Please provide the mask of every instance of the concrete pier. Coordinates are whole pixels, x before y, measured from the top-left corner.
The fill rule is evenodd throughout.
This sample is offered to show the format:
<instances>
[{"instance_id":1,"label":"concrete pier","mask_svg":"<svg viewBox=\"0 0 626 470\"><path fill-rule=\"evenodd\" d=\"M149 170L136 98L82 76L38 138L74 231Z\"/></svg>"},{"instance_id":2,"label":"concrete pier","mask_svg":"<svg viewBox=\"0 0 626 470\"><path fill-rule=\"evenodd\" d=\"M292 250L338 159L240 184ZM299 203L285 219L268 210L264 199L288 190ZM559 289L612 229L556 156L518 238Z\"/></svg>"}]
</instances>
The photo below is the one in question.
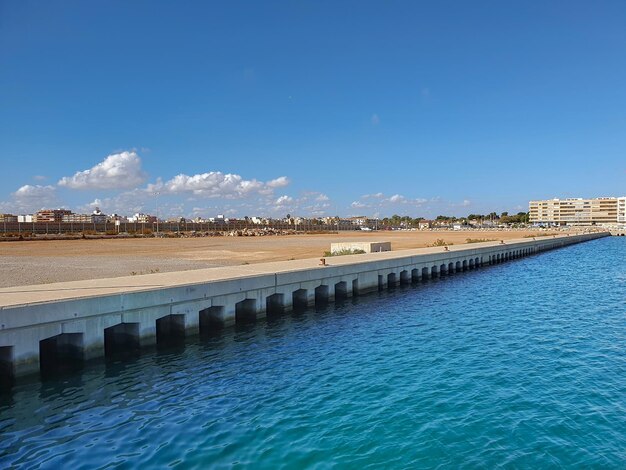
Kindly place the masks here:
<instances>
[{"instance_id":1,"label":"concrete pier","mask_svg":"<svg viewBox=\"0 0 626 470\"><path fill-rule=\"evenodd\" d=\"M0 383L10 382L16 376L75 366L90 358L137 351L147 345L184 339L185 335L208 334L236 323L253 322L262 317L323 304L363 293L471 270L553 249L610 235L603 233L541 237L451 246L345 256L328 258L325 266L319 266L319 259L300 260L126 277L7 288L0 289Z\"/></svg>"}]
</instances>

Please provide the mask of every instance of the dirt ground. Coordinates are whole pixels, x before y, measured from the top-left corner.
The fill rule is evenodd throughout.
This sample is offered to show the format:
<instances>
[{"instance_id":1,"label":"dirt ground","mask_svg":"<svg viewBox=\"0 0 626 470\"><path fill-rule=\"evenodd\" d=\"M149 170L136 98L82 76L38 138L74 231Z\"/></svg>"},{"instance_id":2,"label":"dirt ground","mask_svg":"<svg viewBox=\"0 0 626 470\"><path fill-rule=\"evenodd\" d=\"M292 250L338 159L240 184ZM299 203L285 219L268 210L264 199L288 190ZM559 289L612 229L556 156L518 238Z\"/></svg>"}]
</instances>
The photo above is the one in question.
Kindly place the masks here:
<instances>
[{"instance_id":1,"label":"dirt ground","mask_svg":"<svg viewBox=\"0 0 626 470\"><path fill-rule=\"evenodd\" d=\"M403 232L341 232L337 234L251 237L221 237L162 239L158 238L26 241L0 243L0 287L37 284L77 280L125 276L155 272L166 272L263 262L318 257L328 250L332 242L353 241L391 241L393 251L429 246L439 238L456 245L466 243L466 238L506 240L539 233L535 231L518 231L425 231Z\"/></svg>"}]
</instances>

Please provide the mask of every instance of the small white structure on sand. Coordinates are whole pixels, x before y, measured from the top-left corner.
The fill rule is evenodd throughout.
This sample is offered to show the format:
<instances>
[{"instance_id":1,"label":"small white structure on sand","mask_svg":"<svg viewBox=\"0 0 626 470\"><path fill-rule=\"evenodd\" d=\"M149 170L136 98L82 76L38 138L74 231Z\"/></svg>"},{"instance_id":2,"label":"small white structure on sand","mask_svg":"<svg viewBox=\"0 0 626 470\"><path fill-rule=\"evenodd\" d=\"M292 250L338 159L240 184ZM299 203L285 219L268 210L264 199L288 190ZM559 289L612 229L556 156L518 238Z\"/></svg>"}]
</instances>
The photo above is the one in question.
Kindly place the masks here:
<instances>
[{"instance_id":1,"label":"small white structure on sand","mask_svg":"<svg viewBox=\"0 0 626 470\"><path fill-rule=\"evenodd\" d=\"M386 241L372 242L363 242L349 242L331 243L331 253L335 253L343 251L348 251L361 250L368 253L391 251L391 242Z\"/></svg>"}]
</instances>

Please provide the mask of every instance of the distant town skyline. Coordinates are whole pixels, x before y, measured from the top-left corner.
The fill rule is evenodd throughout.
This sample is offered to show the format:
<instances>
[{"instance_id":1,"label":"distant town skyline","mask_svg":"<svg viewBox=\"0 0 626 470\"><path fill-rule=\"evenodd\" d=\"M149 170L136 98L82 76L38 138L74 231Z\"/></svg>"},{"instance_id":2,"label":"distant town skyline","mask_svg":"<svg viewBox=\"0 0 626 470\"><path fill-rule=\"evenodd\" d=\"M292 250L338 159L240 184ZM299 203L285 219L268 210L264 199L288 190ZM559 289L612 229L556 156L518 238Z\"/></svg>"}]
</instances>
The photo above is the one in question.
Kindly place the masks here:
<instances>
[{"instance_id":1,"label":"distant town skyline","mask_svg":"<svg viewBox=\"0 0 626 470\"><path fill-rule=\"evenodd\" d=\"M475 213L528 211L528 201L549 198L619 196L626 194L626 62L626 4L620 2L587 3L578 1L519 4L488 2L446 4L354 2L247 2L232 4L110 1L105 3L0 1L0 154L0 212L24 214L43 208L65 208L90 214L97 205L106 213L157 213L161 216L254 216L283 217L288 213L306 216L460 216Z\"/></svg>"}]
</instances>

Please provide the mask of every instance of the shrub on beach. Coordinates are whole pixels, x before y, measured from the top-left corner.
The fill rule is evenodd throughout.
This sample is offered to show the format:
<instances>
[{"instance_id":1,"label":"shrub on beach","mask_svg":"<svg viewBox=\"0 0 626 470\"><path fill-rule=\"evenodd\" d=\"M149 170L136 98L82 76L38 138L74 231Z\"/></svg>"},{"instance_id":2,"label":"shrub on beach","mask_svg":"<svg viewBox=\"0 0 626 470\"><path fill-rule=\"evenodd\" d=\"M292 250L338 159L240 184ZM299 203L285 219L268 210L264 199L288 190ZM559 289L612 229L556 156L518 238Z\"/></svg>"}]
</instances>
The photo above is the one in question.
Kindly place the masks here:
<instances>
[{"instance_id":1,"label":"shrub on beach","mask_svg":"<svg viewBox=\"0 0 626 470\"><path fill-rule=\"evenodd\" d=\"M444 241L446 240L441 239L437 239L437 240L430 245L429 245L430 247L449 246L453 245L453 243L449 242Z\"/></svg>"},{"instance_id":2,"label":"shrub on beach","mask_svg":"<svg viewBox=\"0 0 626 470\"><path fill-rule=\"evenodd\" d=\"M367 253L363 250L359 249L341 249L343 250L335 251L334 252L328 251L324 252L324 256L326 257L339 256L348 255L359 254L363 254Z\"/></svg>"},{"instance_id":3,"label":"shrub on beach","mask_svg":"<svg viewBox=\"0 0 626 470\"><path fill-rule=\"evenodd\" d=\"M496 239L478 238L472 239L474 238L467 238L465 242L469 244L474 243L480 243L484 242L497 241Z\"/></svg>"}]
</instances>

